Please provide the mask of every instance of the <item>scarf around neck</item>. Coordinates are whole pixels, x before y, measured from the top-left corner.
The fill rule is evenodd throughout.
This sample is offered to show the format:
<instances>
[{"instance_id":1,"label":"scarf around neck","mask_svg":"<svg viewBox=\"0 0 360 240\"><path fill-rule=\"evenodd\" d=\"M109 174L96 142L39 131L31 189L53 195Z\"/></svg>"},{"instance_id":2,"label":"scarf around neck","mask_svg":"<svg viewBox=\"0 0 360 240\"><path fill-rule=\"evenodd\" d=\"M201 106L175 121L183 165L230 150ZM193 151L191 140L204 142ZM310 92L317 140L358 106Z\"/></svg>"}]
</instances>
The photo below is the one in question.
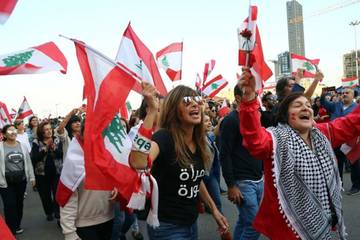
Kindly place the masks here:
<instances>
[{"instance_id":1,"label":"scarf around neck","mask_svg":"<svg viewBox=\"0 0 360 240\"><path fill-rule=\"evenodd\" d=\"M313 150L308 146L296 131L286 124L279 124L276 128L272 127L267 130L272 134L274 155L273 164L273 175L274 185L277 191L279 203L279 210L289 227L293 230L296 235L302 239L316 240L321 239L332 239L334 232L331 231L331 215L329 195L334 206L338 220L337 229L338 235L341 239L345 239L346 234L342 216L341 193L341 183L335 157L330 143L324 135L317 128L313 128L310 133Z\"/></svg>"}]
</instances>

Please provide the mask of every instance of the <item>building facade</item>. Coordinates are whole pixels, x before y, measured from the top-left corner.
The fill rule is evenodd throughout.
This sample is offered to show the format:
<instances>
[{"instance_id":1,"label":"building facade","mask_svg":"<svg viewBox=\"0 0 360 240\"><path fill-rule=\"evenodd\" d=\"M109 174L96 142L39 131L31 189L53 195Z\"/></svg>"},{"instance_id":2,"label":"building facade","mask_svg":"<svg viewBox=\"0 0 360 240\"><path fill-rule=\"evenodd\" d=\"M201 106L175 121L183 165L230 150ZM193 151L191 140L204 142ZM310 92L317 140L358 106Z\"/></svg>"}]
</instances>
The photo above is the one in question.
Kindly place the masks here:
<instances>
[{"instance_id":1,"label":"building facade","mask_svg":"<svg viewBox=\"0 0 360 240\"><path fill-rule=\"evenodd\" d=\"M355 77L356 75L356 56L355 51L353 51L349 53L343 55L343 70L344 74L343 74L345 78L351 77ZM357 52L358 57L360 57L360 50L358 50L358 54ZM360 69L358 69L358 76L360 76ZM358 66L360 66L359 59L357 59L358 61Z\"/></svg>"},{"instance_id":2,"label":"building facade","mask_svg":"<svg viewBox=\"0 0 360 240\"><path fill-rule=\"evenodd\" d=\"M298 55L305 56L304 30L303 23L303 18L302 5L295 0L291 0L286 3L287 9L288 34L289 50L292 53L294 53Z\"/></svg>"}]
</instances>

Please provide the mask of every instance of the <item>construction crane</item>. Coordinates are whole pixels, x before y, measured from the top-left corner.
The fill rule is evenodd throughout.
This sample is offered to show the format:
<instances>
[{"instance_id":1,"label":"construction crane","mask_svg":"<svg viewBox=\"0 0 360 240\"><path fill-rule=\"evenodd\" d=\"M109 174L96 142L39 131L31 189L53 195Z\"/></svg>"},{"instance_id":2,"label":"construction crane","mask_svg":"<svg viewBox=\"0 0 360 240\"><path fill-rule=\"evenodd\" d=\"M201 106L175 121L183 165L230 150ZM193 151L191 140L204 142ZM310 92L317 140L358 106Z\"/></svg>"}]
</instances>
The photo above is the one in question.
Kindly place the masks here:
<instances>
[{"instance_id":1,"label":"construction crane","mask_svg":"<svg viewBox=\"0 0 360 240\"><path fill-rule=\"evenodd\" d=\"M290 19L289 22L290 24L294 24L305 21L304 20L304 19L308 19L313 17L321 15L340 9L360 2L360 0L346 0L334 4L327 7L319 10L305 17L304 18L300 16Z\"/></svg>"}]
</instances>

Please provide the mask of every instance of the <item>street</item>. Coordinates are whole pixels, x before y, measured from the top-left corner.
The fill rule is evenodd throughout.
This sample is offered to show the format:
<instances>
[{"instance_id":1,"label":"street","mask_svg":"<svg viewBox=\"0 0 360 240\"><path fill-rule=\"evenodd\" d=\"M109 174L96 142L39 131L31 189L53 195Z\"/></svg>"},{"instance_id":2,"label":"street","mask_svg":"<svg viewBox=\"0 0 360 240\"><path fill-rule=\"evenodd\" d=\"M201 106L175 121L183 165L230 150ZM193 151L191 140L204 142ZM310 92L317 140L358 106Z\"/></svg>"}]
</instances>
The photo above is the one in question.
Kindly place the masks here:
<instances>
[{"instance_id":1,"label":"street","mask_svg":"<svg viewBox=\"0 0 360 240\"><path fill-rule=\"evenodd\" d=\"M59 240L64 239L60 229L55 222L57 221L47 222L41 206L39 195L30 188L28 188L27 195L25 200L24 215L22 223L22 226L24 230L23 234L17 236L17 240ZM344 194L343 199L343 205L345 224L347 228L347 232L349 235L347 239L352 240L356 240L360 239L360 223L359 219L360 213L359 207L360 199L360 195L354 196L348 196ZM200 214L198 222L199 236L199 240L206 240L219 239L216 229L216 225L210 214ZM228 220L232 228L232 233L237 217L237 210L234 205L227 200L226 196L222 196L224 213ZM350 189L350 173L344 173L344 189ZM146 240L146 227L144 222L140 220L140 226ZM2 207L2 203L0 200L1 212L3 211ZM268 239L264 237L261 237L261 240ZM129 235L128 240L133 239Z\"/></svg>"}]
</instances>

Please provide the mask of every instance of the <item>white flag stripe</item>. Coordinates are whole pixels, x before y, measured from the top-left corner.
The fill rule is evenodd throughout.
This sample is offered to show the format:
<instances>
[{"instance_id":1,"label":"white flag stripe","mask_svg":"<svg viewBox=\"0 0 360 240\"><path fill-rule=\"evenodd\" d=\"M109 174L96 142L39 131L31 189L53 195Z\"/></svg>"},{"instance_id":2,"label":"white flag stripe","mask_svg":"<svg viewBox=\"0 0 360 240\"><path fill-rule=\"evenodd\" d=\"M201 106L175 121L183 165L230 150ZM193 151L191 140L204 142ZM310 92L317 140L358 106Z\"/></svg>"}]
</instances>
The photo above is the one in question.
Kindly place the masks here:
<instances>
[{"instance_id":1,"label":"white flag stripe","mask_svg":"<svg viewBox=\"0 0 360 240\"><path fill-rule=\"evenodd\" d=\"M93 78L95 89L95 96L93 108L97 105L96 104L98 97L99 91L101 84L106 77L109 73L114 67L111 63L110 65L109 62L98 55L92 51L85 47L85 49L88 59L89 64Z\"/></svg>"},{"instance_id":2,"label":"white flag stripe","mask_svg":"<svg viewBox=\"0 0 360 240\"><path fill-rule=\"evenodd\" d=\"M171 52L159 57L158 60L158 65L165 69L170 68L173 70L177 71L181 70L181 60L182 52ZM162 61L165 56L166 56L166 59L169 65L170 66L165 66Z\"/></svg>"},{"instance_id":3,"label":"white flag stripe","mask_svg":"<svg viewBox=\"0 0 360 240\"><path fill-rule=\"evenodd\" d=\"M305 62L307 62L312 65L315 66L312 63L305 60L302 60L297 58L293 58L292 61L292 71L295 72L298 70L296 69L306 69L304 65ZM316 69L315 67L311 70L306 70L309 72L314 74L316 73Z\"/></svg>"},{"instance_id":4,"label":"white flag stripe","mask_svg":"<svg viewBox=\"0 0 360 240\"><path fill-rule=\"evenodd\" d=\"M154 86L154 82L152 76L145 63L142 63L141 59L137 54L137 52L133 43L133 41L125 36L123 36L122 41L121 41L119 50L116 57L116 61L120 63L131 71L136 74L137 77L141 79L150 82ZM128 54L131 53L133 54Z\"/></svg>"}]
</instances>

